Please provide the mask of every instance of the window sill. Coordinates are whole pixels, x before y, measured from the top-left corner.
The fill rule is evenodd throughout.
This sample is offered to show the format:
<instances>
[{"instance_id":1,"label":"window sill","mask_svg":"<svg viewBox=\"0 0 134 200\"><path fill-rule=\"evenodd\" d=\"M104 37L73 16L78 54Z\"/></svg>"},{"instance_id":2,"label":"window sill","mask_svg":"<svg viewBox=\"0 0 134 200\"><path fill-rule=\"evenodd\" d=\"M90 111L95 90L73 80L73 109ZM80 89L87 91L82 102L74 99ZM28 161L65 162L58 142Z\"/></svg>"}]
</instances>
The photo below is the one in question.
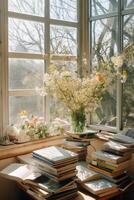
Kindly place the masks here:
<instances>
[{"instance_id":1,"label":"window sill","mask_svg":"<svg viewBox=\"0 0 134 200\"><path fill-rule=\"evenodd\" d=\"M21 144L16 144L8 146L4 146L0 145L0 160L9 158L16 157L16 156L32 152L33 150L41 148L52 145L58 145L62 143L63 143L63 139L66 137L62 136L54 136L56 137L52 137L38 140L25 143Z\"/></svg>"}]
</instances>

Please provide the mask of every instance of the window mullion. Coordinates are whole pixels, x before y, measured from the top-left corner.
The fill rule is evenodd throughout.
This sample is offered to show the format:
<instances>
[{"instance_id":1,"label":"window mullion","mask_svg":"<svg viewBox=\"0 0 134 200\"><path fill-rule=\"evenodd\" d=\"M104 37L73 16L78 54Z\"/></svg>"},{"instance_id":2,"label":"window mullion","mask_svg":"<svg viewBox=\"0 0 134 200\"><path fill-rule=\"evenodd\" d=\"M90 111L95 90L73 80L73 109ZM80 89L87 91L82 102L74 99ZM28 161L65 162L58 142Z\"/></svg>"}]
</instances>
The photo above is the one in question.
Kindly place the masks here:
<instances>
[{"instance_id":1,"label":"window mullion","mask_svg":"<svg viewBox=\"0 0 134 200\"><path fill-rule=\"evenodd\" d=\"M116 116L117 114L117 129L118 131L122 129L123 128L122 119L122 98L123 100L122 95L123 91L122 82L121 84L120 79L117 79L117 105L116 109L117 113ZM118 51L119 53L122 52L123 48L123 27L122 12L122 2L123 1L119 0L118 5Z\"/></svg>"},{"instance_id":2,"label":"window mullion","mask_svg":"<svg viewBox=\"0 0 134 200\"><path fill-rule=\"evenodd\" d=\"M46 63L45 68L45 72L48 72L48 70L50 63L50 12L49 14L50 8L50 1L46 0L45 1L45 8L46 8L45 12L46 16L45 31L45 54L49 55L48 56L48 58L45 63ZM45 96L44 103L45 103L44 110L45 108L44 112L46 121L49 122L50 120L50 102L49 102L50 100L48 96L46 98Z\"/></svg>"},{"instance_id":3,"label":"window mullion","mask_svg":"<svg viewBox=\"0 0 134 200\"><path fill-rule=\"evenodd\" d=\"M1 2L1 6L3 9L1 11L1 18L2 22L1 33L1 38L2 58L1 62L2 66L2 79L1 77L2 85L2 130L8 125L9 113L8 95L8 18L7 14L8 6L7 0L2 0Z\"/></svg>"},{"instance_id":4,"label":"window mullion","mask_svg":"<svg viewBox=\"0 0 134 200\"><path fill-rule=\"evenodd\" d=\"M74 27L78 28L78 24L80 23L66 21L59 20L53 19L48 20L50 21L50 24L54 25L65 26Z\"/></svg>"},{"instance_id":5,"label":"window mullion","mask_svg":"<svg viewBox=\"0 0 134 200\"><path fill-rule=\"evenodd\" d=\"M46 55L39 54L25 53L11 52L8 53L9 58L13 58L26 59L45 59L45 60L49 57Z\"/></svg>"},{"instance_id":6,"label":"window mullion","mask_svg":"<svg viewBox=\"0 0 134 200\"><path fill-rule=\"evenodd\" d=\"M9 96L33 96L38 95L35 90L36 89L26 89L28 90L24 89L26 90L21 89L20 91L20 89L16 90L18 89L14 89L9 91Z\"/></svg>"},{"instance_id":7,"label":"window mullion","mask_svg":"<svg viewBox=\"0 0 134 200\"><path fill-rule=\"evenodd\" d=\"M44 17L42 17L31 15L19 13L8 11L8 17L13 18L25 20L31 21L35 21L44 23Z\"/></svg>"}]
</instances>

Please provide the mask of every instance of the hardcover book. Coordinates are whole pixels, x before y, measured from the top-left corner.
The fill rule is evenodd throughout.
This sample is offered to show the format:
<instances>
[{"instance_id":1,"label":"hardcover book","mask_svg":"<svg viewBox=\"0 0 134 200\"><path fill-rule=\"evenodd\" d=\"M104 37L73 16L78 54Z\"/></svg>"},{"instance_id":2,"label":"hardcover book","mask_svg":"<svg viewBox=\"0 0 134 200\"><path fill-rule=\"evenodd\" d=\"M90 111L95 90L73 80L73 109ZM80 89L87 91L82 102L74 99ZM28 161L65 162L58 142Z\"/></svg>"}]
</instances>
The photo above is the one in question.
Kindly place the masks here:
<instances>
[{"instance_id":1,"label":"hardcover book","mask_svg":"<svg viewBox=\"0 0 134 200\"><path fill-rule=\"evenodd\" d=\"M121 152L128 152L129 150L129 148L128 148L122 144L121 144L118 142L111 141L104 143L103 147L104 149L105 150L110 150L108 149L113 150L115 150Z\"/></svg>"},{"instance_id":2,"label":"hardcover book","mask_svg":"<svg viewBox=\"0 0 134 200\"><path fill-rule=\"evenodd\" d=\"M132 137L130 137L124 134L120 133L119 134L115 134L113 138L112 139L112 140L117 141L121 143L126 146L132 148L130 147L134 147L134 138Z\"/></svg>"},{"instance_id":3,"label":"hardcover book","mask_svg":"<svg viewBox=\"0 0 134 200\"><path fill-rule=\"evenodd\" d=\"M39 177L40 175L41 177L41 173L34 171L36 169L30 166L31 165L17 163L13 163L7 166L7 167L0 171L0 175L6 178L18 181L20 181L33 180Z\"/></svg>"},{"instance_id":4,"label":"hardcover book","mask_svg":"<svg viewBox=\"0 0 134 200\"><path fill-rule=\"evenodd\" d=\"M117 171L124 170L128 168L130 164L130 160L126 161L123 162L119 164L115 164L105 161L106 160L96 159L98 160L93 160L90 162L94 165L98 166L103 167L112 171Z\"/></svg>"},{"instance_id":5,"label":"hardcover book","mask_svg":"<svg viewBox=\"0 0 134 200\"><path fill-rule=\"evenodd\" d=\"M33 152L33 156L46 162L52 165L59 165L63 163L65 164L65 162L67 163L72 161L76 162L78 159L78 155L75 153L68 150L66 150L60 147L52 146L50 147L49 147L41 149L34 151Z\"/></svg>"},{"instance_id":6,"label":"hardcover book","mask_svg":"<svg viewBox=\"0 0 134 200\"><path fill-rule=\"evenodd\" d=\"M99 173L106 175L106 176L115 177L123 173L125 170L116 171L114 172L115 171L112 172L108 170L106 170L106 168L96 166L92 164L89 164L89 168Z\"/></svg>"},{"instance_id":7,"label":"hardcover book","mask_svg":"<svg viewBox=\"0 0 134 200\"><path fill-rule=\"evenodd\" d=\"M96 151L95 153L94 151L92 155L93 159L99 159L107 161L113 163L117 164L127 160L131 159L131 155L130 154L126 156L120 156L109 153L102 151Z\"/></svg>"},{"instance_id":8,"label":"hardcover book","mask_svg":"<svg viewBox=\"0 0 134 200\"><path fill-rule=\"evenodd\" d=\"M46 172L50 174L51 175L57 176L61 176L65 173L69 171L73 171L74 169L74 172L76 168L76 164L65 165L64 167L55 168L52 166L44 162L43 161L32 156L32 154L25 154L27 155L22 155L17 157L17 158L21 163L28 164L35 166L43 172Z\"/></svg>"},{"instance_id":9,"label":"hardcover book","mask_svg":"<svg viewBox=\"0 0 134 200\"><path fill-rule=\"evenodd\" d=\"M84 188L88 190L90 192L96 195L98 195L104 192L107 192L116 188L117 188L116 184L112 183L109 181L105 179L97 179L99 180L95 180L85 183L84 184Z\"/></svg>"},{"instance_id":10,"label":"hardcover book","mask_svg":"<svg viewBox=\"0 0 134 200\"><path fill-rule=\"evenodd\" d=\"M100 178L100 174L99 174L94 171L93 171L87 167L82 165L83 164L78 164L76 168L77 172L76 177L77 175L78 181L85 183L83 182L86 182L92 180L99 179Z\"/></svg>"}]
</instances>

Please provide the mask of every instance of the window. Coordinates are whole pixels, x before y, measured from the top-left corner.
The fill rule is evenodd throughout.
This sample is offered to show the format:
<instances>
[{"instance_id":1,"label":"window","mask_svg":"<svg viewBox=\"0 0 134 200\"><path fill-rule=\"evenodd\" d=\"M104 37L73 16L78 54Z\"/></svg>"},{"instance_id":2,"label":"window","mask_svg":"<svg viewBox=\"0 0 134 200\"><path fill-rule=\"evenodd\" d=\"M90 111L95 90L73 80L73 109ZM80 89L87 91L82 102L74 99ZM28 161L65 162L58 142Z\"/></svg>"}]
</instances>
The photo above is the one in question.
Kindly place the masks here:
<instances>
[{"instance_id":1,"label":"window","mask_svg":"<svg viewBox=\"0 0 134 200\"><path fill-rule=\"evenodd\" d=\"M63 66L69 69L73 72L77 70L84 74L98 66L102 67L101 63L111 57L121 52L127 46L134 41L134 1L132 0L69 0L0 0L0 89L0 94L2 98L0 98L0 127L2 131L8 123L17 123L19 119L19 114L22 110L26 110L31 114L41 116L46 120L52 120L58 117L69 119L68 111L65 108L57 99L40 96L35 92L35 87L39 87L43 85L43 74L48 71L51 64L56 65L59 69ZM127 70L128 78L124 85L121 84L120 80L114 81L110 88L105 94L100 106L90 117L90 124L94 126L98 126L102 129L111 130L115 131L120 129L124 126L133 127L134 113L134 80L134 65L133 61L130 63L124 63L123 69Z\"/></svg>"},{"instance_id":2,"label":"window","mask_svg":"<svg viewBox=\"0 0 134 200\"><path fill-rule=\"evenodd\" d=\"M89 32L90 44L89 42L90 50L90 61L92 68L97 66L101 67L101 63L107 59L113 56L122 51L124 47L125 47L134 41L134 28L133 30L134 22L134 4L133 0L126 1L120 0L112 0L114 1L106 0L99 0L101 1L93 0L89 0ZM123 67L127 70L128 74L128 79L123 86L123 92L122 87L120 81L114 82L110 89L105 94L101 103L101 104L91 116L91 124L100 126L104 128L109 130L111 126L114 131L114 127L120 129L123 125L126 126L133 127L134 113L133 107L134 107L133 74L133 69L134 63L131 63L131 65L124 64ZM122 91L123 93L123 99L122 96Z\"/></svg>"},{"instance_id":3,"label":"window","mask_svg":"<svg viewBox=\"0 0 134 200\"><path fill-rule=\"evenodd\" d=\"M43 97L36 93L35 88L43 86L43 75L49 68L50 64L54 64L59 68L63 66L72 70L73 71L77 71L77 58L79 47L79 34L78 36L79 19L78 15L79 1L77 0L39 0L0 0L3 10L2 28L3 56L3 67L2 67L5 79L1 82L5 83L1 86L7 91L4 95L3 111L3 127L9 123L12 124L17 123L20 119L19 113L23 110L27 110L29 114L40 116L47 120L51 119L52 120L60 115L60 117L65 117L66 112L62 112L65 108L55 99ZM55 105L56 101L59 109ZM6 55L3 54L7 51ZM8 17L7 14L6 9L8 12ZM4 114L6 110L6 114Z\"/></svg>"},{"instance_id":4,"label":"window","mask_svg":"<svg viewBox=\"0 0 134 200\"><path fill-rule=\"evenodd\" d=\"M18 0L9 0L8 3L8 78L9 100L9 123L12 124L19 122L19 113L23 110L27 110L31 114L41 116L43 117L45 112L45 108L44 106L45 100L43 97L39 96L35 93L35 86L41 87L43 83L43 75L45 71L45 60L42 56L46 53L45 48L45 4L45 0L29 0L31 1L25 0L24 1Z\"/></svg>"}]
</instances>

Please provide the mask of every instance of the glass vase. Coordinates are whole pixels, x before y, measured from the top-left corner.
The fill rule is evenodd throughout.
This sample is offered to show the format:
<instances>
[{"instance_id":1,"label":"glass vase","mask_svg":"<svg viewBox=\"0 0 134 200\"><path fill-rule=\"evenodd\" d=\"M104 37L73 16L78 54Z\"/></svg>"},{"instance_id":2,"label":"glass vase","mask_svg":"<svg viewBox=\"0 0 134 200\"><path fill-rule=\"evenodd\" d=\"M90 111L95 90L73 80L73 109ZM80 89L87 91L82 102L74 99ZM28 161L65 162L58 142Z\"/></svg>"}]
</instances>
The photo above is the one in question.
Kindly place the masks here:
<instances>
[{"instance_id":1,"label":"glass vase","mask_svg":"<svg viewBox=\"0 0 134 200\"><path fill-rule=\"evenodd\" d=\"M76 111L71 114L72 124L72 128L74 133L79 133L83 132L85 126L86 118L85 113L83 108L79 109L81 110Z\"/></svg>"}]
</instances>

